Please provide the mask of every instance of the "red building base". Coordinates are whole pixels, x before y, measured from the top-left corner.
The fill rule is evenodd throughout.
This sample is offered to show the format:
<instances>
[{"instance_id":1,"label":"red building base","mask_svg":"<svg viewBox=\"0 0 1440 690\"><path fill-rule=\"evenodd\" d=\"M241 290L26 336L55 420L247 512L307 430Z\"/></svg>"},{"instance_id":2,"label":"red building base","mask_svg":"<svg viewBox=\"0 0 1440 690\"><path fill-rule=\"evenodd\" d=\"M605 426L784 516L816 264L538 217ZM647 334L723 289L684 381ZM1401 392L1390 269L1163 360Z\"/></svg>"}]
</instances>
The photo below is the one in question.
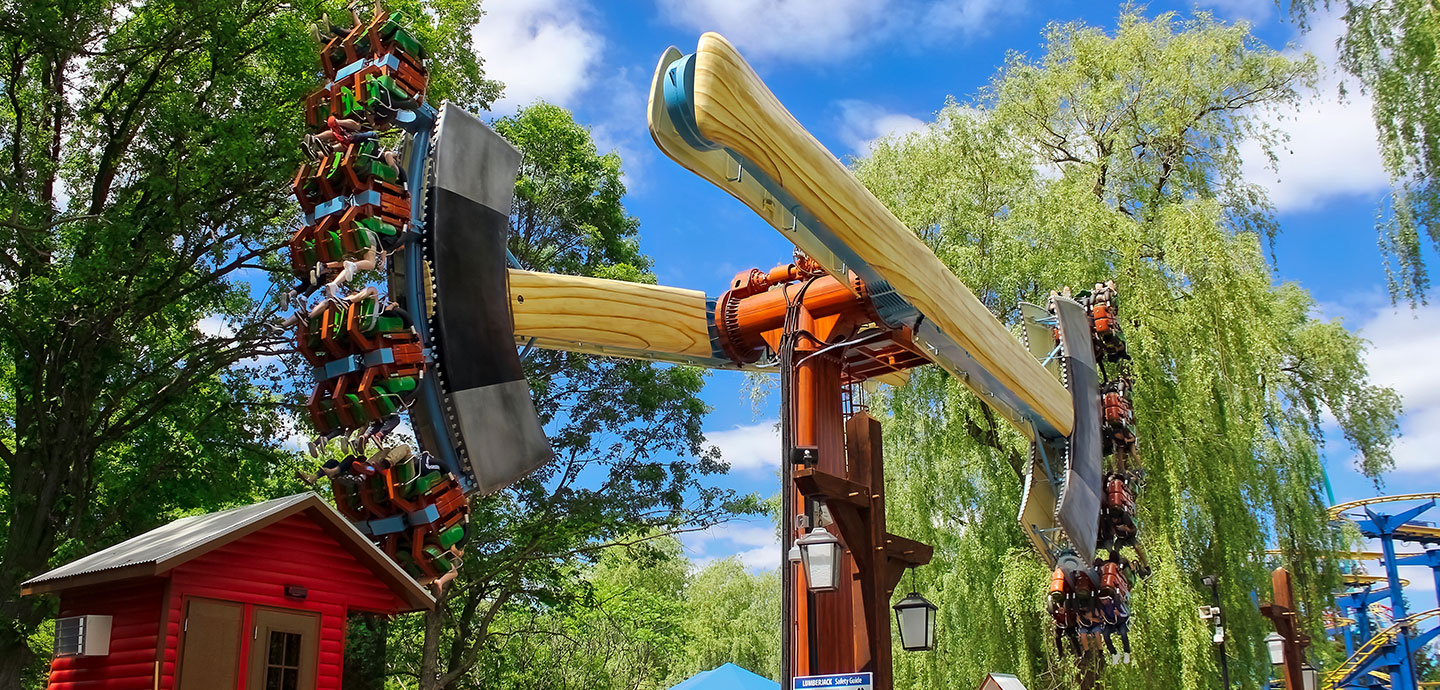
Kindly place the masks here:
<instances>
[{"instance_id":1,"label":"red building base","mask_svg":"<svg viewBox=\"0 0 1440 690\"><path fill-rule=\"evenodd\" d=\"M345 625L352 612L388 615L434 607L434 599L316 494L302 494L224 512L182 519L30 580L23 585L25 594L54 593L61 597L56 652L48 686L53 689L104 688L115 690L337 690L341 687Z\"/></svg>"}]
</instances>

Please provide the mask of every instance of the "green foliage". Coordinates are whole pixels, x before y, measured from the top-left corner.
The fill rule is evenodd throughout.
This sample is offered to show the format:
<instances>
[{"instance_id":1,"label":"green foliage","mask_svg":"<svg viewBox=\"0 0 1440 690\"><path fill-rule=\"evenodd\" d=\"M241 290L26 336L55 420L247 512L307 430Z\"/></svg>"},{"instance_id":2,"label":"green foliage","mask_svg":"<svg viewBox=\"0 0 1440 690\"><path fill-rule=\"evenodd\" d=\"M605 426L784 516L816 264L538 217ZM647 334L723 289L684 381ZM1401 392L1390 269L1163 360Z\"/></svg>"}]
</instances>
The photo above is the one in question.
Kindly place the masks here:
<instances>
[{"instance_id":1,"label":"green foliage","mask_svg":"<svg viewBox=\"0 0 1440 690\"><path fill-rule=\"evenodd\" d=\"M266 327L274 308L260 296L269 280L260 264L292 231L298 215L287 186L300 160L301 98L316 86L316 46L306 26L320 5L272 0L78 0L62 2L8 1L0 9L0 159L0 246L0 607L0 689L11 690L39 658L25 641L54 604L50 598L18 598L18 584L26 578L182 515L217 509L296 489L293 454L281 447L290 383L275 363L286 345ZM495 95L472 54L453 39L437 48L436 93L478 104ZM477 17L478 0L404 1L421 35L437 36Z\"/></svg>"},{"instance_id":2,"label":"green foliage","mask_svg":"<svg viewBox=\"0 0 1440 690\"><path fill-rule=\"evenodd\" d=\"M1311 16L1320 9L1343 8L1344 35L1338 40L1341 66L1359 81L1363 91L1373 98L1372 110L1384 163L1392 178L1392 193L1378 225L1393 300L1423 301L1431 283L1424 259L1425 248L1440 249L1440 189L1435 181L1440 170L1440 114L1433 105L1440 96L1440 6L1427 0L1290 0L1291 14L1307 30Z\"/></svg>"},{"instance_id":3,"label":"green foliage","mask_svg":"<svg viewBox=\"0 0 1440 690\"><path fill-rule=\"evenodd\" d=\"M1276 135L1256 117L1258 109L1294 103L1314 72L1309 60L1293 61L1259 44L1243 27L1224 26L1203 15L1193 20L1125 15L1114 34L1074 24L1051 26L1042 58L1013 55L982 97L969 106L949 105L928 131L880 144L855 171L1001 318L1014 322L1020 300L1042 303L1048 290L1065 284L1080 289L1112 277L1121 288L1121 318L1130 345L1141 460L1148 474L1139 498L1142 543L1155 573L1134 593L1136 666L1110 668L1102 678L1106 688L1210 688L1218 674L1208 633L1193 608L1208 599L1197 582L1202 573L1219 573L1231 637L1231 674L1246 688L1260 683L1268 672L1260 641L1268 627L1248 599L1252 591L1268 597L1267 544L1278 542L1292 568L1306 612L1318 612L1335 583L1320 554L1340 541L1326 526L1319 448L1321 412L1329 410L1359 452L1359 469L1375 479L1388 467L1399 401L1393 392L1367 383L1362 342L1338 324L1316 321L1313 300L1296 285L1275 285L1263 248L1276 228L1262 191L1241 181L1238 145L1248 139L1273 147ZM973 684L987 671L1015 672L1032 688L1070 687L1077 671L1054 651L1043 600L1046 573L1016 525L1020 483L1009 459L1023 442L950 377L927 369L891 393L885 405L889 512L893 531L936 545L935 565L922 571L922 586L941 607L939 649L929 655L899 655L897 685L920 688Z\"/></svg>"},{"instance_id":4,"label":"green foliage","mask_svg":"<svg viewBox=\"0 0 1440 690\"><path fill-rule=\"evenodd\" d=\"M640 688L655 690L670 687L664 682L668 668L683 655L684 594L689 564L675 538L660 536L655 539L606 550L576 583L580 593L569 606L506 612L517 619L504 621L506 632L475 679L476 686L522 690L576 690L592 688Z\"/></svg>"},{"instance_id":5,"label":"green foliage","mask_svg":"<svg viewBox=\"0 0 1440 690\"><path fill-rule=\"evenodd\" d=\"M720 560L694 572L675 536L656 533L602 551L593 564L578 566L568 596L545 606L511 607L499 614L487 654L469 677L456 686L522 690L613 689L664 690L698 673L731 662L770 677L778 677L778 652L775 632L779 623L779 580L775 570L752 575L735 559Z\"/></svg>"},{"instance_id":6,"label":"green foliage","mask_svg":"<svg viewBox=\"0 0 1440 690\"><path fill-rule=\"evenodd\" d=\"M780 578L777 569L752 574L734 557L713 562L690 577L685 594L683 610L684 649L673 666L666 688L700 672L713 669L726 663L732 663L769 678L779 678Z\"/></svg>"},{"instance_id":7,"label":"green foliage","mask_svg":"<svg viewBox=\"0 0 1440 690\"><path fill-rule=\"evenodd\" d=\"M495 130L526 153L516 188L516 209L512 216L511 250L526 268L576 275L587 275L636 282L654 282L648 272L652 261L638 251L638 219L627 215L620 201L625 192L619 156L615 152L599 153L587 130L574 121L568 110L541 101L511 118L502 118L495 123Z\"/></svg>"},{"instance_id":8,"label":"green foliage","mask_svg":"<svg viewBox=\"0 0 1440 690\"><path fill-rule=\"evenodd\" d=\"M283 233L290 209L284 186L299 128L293 104L307 81L307 42L294 15L276 15L274 2L142 3L121 19L118 2L10 3L0 29L6 75L0 121L5 169L0 172L0 205L7 209L0 271L0 358L5 362L3 456L6 467L0 573L0 688L17 688L17 669L34 658L23 639L47 613L47 599L18 599L18 583L56 562L93 551L185 511L243 501L254 495L253 480L277 469L283 454L270 438L279 437L275 399L229 367L240 360L272 354L274 345L248 317L254 309L246 287L236 281L240 267Z\"/></svg>"}]
</instances>

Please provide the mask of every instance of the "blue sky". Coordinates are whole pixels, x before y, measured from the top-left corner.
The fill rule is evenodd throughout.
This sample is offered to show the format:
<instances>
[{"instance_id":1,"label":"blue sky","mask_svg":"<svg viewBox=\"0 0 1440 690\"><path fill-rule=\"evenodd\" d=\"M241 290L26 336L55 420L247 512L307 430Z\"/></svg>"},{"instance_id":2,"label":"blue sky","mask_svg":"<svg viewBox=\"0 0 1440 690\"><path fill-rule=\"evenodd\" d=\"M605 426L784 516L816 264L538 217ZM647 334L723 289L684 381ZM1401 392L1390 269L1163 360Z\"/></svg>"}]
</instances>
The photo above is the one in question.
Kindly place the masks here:
<instances>
[{"instance_id":1,"label":"blue sky","mask_svg":"<svg viewBox=\"0 0 1440 690\"><path fill-rule=\"evenodd\" d=\"M502 116L540 98L572 109L604 149L617 151L626 163L628 210L641 220L642 248L653 257L660 282L718 294L734 272L754 266L765 268L789 259L791 247L771 228L730 197L667 159L655 149L645 129L645 102L656 59L670 44L690 53L701 32L714 29L733 41L789 109L830 150L840 156L863 154L870 140L923 127L950 95L963 100L992 78L1009 50L1038 54L1042 30L1049 21L1079 21L1111 28L1120 2L991 0L485 0L487 13L473 34L490 76L506 82L508 92L491 113ZM1440 344L1440 307L1394 310L1389 306L1373 225L1375 210L1387 187L1376 149L1367 98L1354 90L1345 101L1338 96L1338 77L1329 76L1305 106L1276 121L1292 138L1276 172L1255 155L1245 175L1268 186L1283 229L1276 247L1277 275L1310 288L1327 316L1340 317L1375 343L1368 360L1378 381L1396 387L1407 400L1396 471L1387 480L1393 492L1440 490L1440 456L1425 451L1440 444L1440 367L1432 359ZM704 395L714 409L706 429L734 466L727 485L768 495L776 491L775 397L752 407L741 374L714 373ZM1301 36L1267 0L1211 0L1200 4L1152 2L1145 12L1208 10L1227 20L1250 20L1260 38L1278 49L1313 52L1327 67L1333 64L1337 21L1322 18L1312 34ZM728 525L687 541L692 557L702 560L737 553L749 564L773 563L778 554L768 523ZM1329 444L1327 461L1338 500L1374 495L1374 487L1352 470L1351 450L1339 439ZM1430 582L1427 571L1409 576L1417 584Z\"/></svg>"}]
</instances>

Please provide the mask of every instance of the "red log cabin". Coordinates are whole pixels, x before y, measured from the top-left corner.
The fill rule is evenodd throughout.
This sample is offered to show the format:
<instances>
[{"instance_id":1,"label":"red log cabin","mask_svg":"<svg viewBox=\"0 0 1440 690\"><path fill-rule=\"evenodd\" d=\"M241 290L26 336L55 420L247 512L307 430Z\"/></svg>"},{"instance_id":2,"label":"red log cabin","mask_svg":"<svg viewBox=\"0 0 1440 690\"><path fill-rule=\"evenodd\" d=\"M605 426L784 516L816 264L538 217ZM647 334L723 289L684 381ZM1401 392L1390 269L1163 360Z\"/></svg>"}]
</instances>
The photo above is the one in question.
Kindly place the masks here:
<instances>
[{"instance_id":1,"label":"red log cabin","mask_svg":"<svg viewBox=\"0 0 1440 690\"><path fill-rule=\"evenodd\" d=\"M341 685L345 626L351 613L396 614L435 607L435 599L315 493L305 493L226 511L181 519L31 579L22 585L23 594L57 594L60 600L54 657L48 683L52 690L103 688L110 690L338 690Z\"/></svg>"}]
</instances>

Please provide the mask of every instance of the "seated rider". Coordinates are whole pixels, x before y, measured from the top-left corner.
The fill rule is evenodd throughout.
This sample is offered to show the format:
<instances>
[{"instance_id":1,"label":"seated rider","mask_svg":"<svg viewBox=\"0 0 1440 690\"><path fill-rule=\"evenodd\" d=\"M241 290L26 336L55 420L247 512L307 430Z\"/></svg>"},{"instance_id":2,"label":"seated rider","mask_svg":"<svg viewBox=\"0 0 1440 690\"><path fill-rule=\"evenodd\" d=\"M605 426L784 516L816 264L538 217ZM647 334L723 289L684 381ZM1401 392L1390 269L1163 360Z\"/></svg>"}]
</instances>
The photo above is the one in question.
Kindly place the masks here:
<instances>
[{"instance_id":1,"label":"seated rider","mask_svg":"<svg viewBox=\"0 0 1440 690\"><path fill-rule=\"evenodd\" d=\"M1106 596L1099 599L1099 610L1104 626L1104 641L1107 651L1111 654L1110 661L1112 665L1121 663L1122 658L1113 645L1112 636L1118 633L1121 638L1124 663L1132 663L1131 649L1128 634L1129 615L1124 603L1116 597Z\"/></svg>"},{"instance_id":2,"label":"seated rider","mask_svg":"<svg viewBox=\"0 0 1440 690\"><path fill-rule=\"evenodd\" d=\"M342 151L351 144L380 140L382 135L379 131L365 128L363 124L353 119L338 118L331 114L327 120L327 130L318 134L308 135L305 141L307 150L312 156L321 157L327 152ZM388 148L382 151L381 156L385 164L397 169L401 186L407 186L406 170L399 160L398 154L394 149Z\"/></svg>"},{"instance_id":3,"label":"seated rider","mask_svg":"<svg viewBox=\"0 0 1440 690\"><path fill-rule=\"evenodd\" d=\"M1052 599L1049 605L1050 611L1054 625L1054 642L1058 656L1063 656L1065 652L1063 642L1065 638L1069 639L1072 652L1079 657L1081 653L1077 639L1077 622L1075 613L1067 597L1062 597L1058 599Z\"/></svg>"},{"instance_id":4,"label":"seated rider","mask_svg":"<svg viewBox=\"0 0 1440 690\"><path fill-rule=\"evenodd\" d=\"M300 282L281 296L281 309L287 309L290 302L300 296L308 296L323 285L328 298L335 298L337 290L351 280L358 272L376 270L385 271L388 263L388 257L419 237L419 233L407 229L403 232L387 235L376 234L380 248L368 247L364 255L356 259L326 262L318 262L311 271L308 280Z\"/></svg>"},{"instance_id":5,"label":"seated rider","mask_svg":"<svg viewBox=\"0 0 1440 690\"><path fill-rule=\"evenodd\" d=\"M361 290L346 296L343 301L348 304L354 304L369 298L375 298L382 306L379 318L399 318L407 329L414 329L414 321L412 316L395 302L382 299L377 288L373 286L367 286Z\"/></svg>"},{"instance_id":6,"label":"seated rider","mask_svg":"<svg viewBox=\"0 0 1440 690\"><path fill-rule=\"evenodd\" d=\"M1104 623L1098 608L1092 605L1077 612L1080 646L1085 653L1098 652L1101 648Z\"/></svg>"},{"instance_id":7,"label":"seated rider","mask_svg":"<svg viewBox=\"0 0 1440 690\"><path fill-rule=\"evenodd\" d=\"M399 318L408 329L414 329L414 318L397 303L380 299L379 291L373 286L367 286L361 290L341 298L337 295L327 294L326 298L319 300L304 315L298 308L273 328L277 334L282 334L290 329L303 324L308 324L310 319L317 318L322 314L326 305L331 304L347 307L368 298L375 298L382 303L381 318L390 317Z\"/></svg>"},{"instance_id":8,"label":"seated rider","mask_svg":"<svg viewBox=\"0 0 1440 690\"><path fill-rule=\"evenodd\" d=\"M304 309L304 302L300 303L295 310L276 325L272 326L272 330L278 335L283 334L293 328L303 325L308 325L310 320L321 316L327 305L335 300L321 299L307 309ZM282 309L288 309L297 293L293 290L281 297Z\"/></svg>"}]
</instances>

